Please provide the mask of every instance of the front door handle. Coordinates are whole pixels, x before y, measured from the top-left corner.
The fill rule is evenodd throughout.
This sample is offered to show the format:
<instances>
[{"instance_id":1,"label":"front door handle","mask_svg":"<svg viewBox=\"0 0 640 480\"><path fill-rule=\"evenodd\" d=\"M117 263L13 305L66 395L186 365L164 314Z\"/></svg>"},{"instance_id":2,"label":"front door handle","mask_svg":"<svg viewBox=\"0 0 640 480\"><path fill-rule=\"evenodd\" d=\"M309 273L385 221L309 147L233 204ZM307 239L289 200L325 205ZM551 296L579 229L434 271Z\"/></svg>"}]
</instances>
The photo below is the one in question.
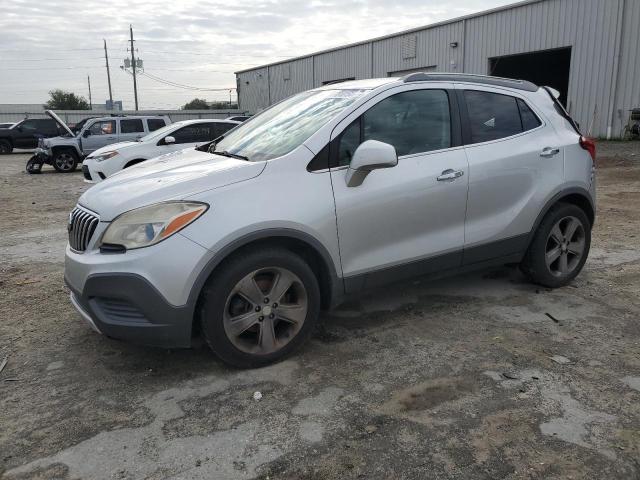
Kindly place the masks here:
<instances>
[{"instance_id":1,"label":"front door handle","mask_svg":"<svg viewBox=\"0 0 640 480\"><path fill-rule=\"evenodd\" d=\"M556 148L546 147L541 151L540 156L543 157L551 157L556 155L560 152L560 148Z\"/></svg>"},{"instance_id":2,"label":"front door handle","mask_svg":"<svg viewBox=\"0 0 640 480\"><path fill-rule=\"evenodd\" d=\"M437 181L441 181L454 180L459 177L463 176L464 172L460 170L459 170L448 169L443 171L441 175L437 177Z\"/></svg>"}]
</instances>

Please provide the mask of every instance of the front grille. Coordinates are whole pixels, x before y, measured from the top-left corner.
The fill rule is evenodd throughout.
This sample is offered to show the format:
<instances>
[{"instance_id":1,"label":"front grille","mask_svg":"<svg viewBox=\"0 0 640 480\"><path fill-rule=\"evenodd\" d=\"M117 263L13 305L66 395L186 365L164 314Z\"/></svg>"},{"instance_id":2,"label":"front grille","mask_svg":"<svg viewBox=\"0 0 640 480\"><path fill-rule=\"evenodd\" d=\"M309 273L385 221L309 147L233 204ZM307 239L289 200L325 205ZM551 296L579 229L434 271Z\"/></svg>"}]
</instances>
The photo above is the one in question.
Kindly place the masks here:
<instances>
[{"instance_id":1,"label":"front grille","mask_svg":"<svg viewBox=\"0 0 640 480\"><path fill-rule=\"evenodd\" d=\"M85 251L99 222L99 218L95 215L83 209L76 207L70 214L68 227L69 243L72 249L80 252Z\"/></svg>"},{"instance_id":2,"label":"front grille","mask_svg":"<svg viewBox=\"0 0 640 480\"><path fill-rule=\"evenodd\" d=\"M89 170L87 166L85 165L82 166L82 171L85 179L90 180L92 180L92 178Z\"/></svg>"}]
</instances>

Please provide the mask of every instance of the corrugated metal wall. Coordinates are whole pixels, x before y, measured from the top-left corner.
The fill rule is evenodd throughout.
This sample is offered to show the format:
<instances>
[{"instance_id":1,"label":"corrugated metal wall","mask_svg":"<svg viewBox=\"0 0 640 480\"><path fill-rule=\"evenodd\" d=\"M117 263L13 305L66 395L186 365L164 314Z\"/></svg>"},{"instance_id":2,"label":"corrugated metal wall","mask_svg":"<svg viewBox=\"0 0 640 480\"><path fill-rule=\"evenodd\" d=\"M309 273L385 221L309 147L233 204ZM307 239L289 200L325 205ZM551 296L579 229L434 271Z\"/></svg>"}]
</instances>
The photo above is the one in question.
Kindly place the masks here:
<instances>
[{"instance_id":1,"label":"corrugated metal wall","mask_svg":"<svg viewBox=\"0 0 640 480\"><path fill-rule=\"evenodd\" d=\"M629 109L633 107L640 107L640 40L639 36L640 26L640 0L626 0L625 12L623 26L623 40L621 50L620 67L617 78L617 91L613 114L616 119L614 126L613 134L619 136L629 117Z\"/></svg>"},{"instance_id":2,"label":"corrugated metal wall","mask_svg":"<svg viewBox=\"0 0 640 480\"><path fill-rule=\"evenodd\" d=\"M489 74L489 58L572 46L568 99L570 111L585 130L592 125L592 135L605 136L610 128L613 136L619 135L627 119L629 109L640 104L640 0L538 0L415 31L408 32L244 72L238 73L240 108L255 112L289 95L339 79L383 77L395 72L428 67L435 71ZM457 41L458 47L450 46Z\"/></svg>"}]
</instances>

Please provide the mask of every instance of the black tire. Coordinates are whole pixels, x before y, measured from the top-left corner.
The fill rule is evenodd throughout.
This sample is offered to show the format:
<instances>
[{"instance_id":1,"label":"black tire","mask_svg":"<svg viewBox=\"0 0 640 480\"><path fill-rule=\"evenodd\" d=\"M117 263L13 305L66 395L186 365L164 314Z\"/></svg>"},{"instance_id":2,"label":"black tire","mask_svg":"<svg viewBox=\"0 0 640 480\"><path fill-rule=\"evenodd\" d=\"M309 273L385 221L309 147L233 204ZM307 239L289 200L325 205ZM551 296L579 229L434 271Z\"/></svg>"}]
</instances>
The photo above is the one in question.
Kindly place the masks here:
<instances>
[{"instance_id":1,"label":"black tire","mask_svg":"<svg viewBox=\"0 0 640 480\"><path fill-rule=\"evenodd\" d=\"M550 209L538 227L527 252L520 266L521 270L527 275L532 282L551 288L557 288L567 285L580 273L587 259L590 247L591 237L591 223L583 210L574 204L559 203ZM563 225L573 223L574 219L580 223L570 238L563 236L561 243L555 240L556 236L552 231L563 233L559 230L553 230L556 226L561 229ZM572 245L582 245L580 255L575 255L572 251ZM555 266L561 262L564 255L568 259L564 264L564 268ZM551 260L559 252L560 256L550 264Z\"/></svg>"},{"instance_id":2,"label":"black tire","mask_svg":"<svg viewBox=\"0 0 640 480\"><path fill-rule=\"evenodd\" d=\"M0 154L9 154L12 152L13 148L10 142L6 140L0 140Z\"/></svg>"},{"instance_id":3,"label":"black tire","mask_svg":"<svg viewBox=\"0 0 640 480\"><path fill-rule=\"evenodd\" d=\"M63 150L59 150L53 154L52 164L56 171L63 173L70 173L76 170L79 160L78 156L76 152L70 149Z\"/></svg>"},{"instance_id":4,"label":"black tire","mask_svg":"<svg viewBox=\"0 0 640 480\"><path fill-rule=\"evenodd\" d=\"M203 289L198 314L203 338L215 354L224 362L235 367L248 368L263 366L277 361L290 354L307 341L317 324L320 310L320 291L317 279L309 265L300 257L284 249L270 248L251 252L241 253L229 259L208 281ZM276 351L268 353L249 353L237 347L239 336L234 340L230 339L225 328L226 309L230 308L234 290L242 280L262 269L267 270L271 268L282 269L294 274L300 282L296 284L296 288L304 287L306 311L300 328L295 334L276 340L276 344L282 341L286 343ZM254 323L248 331L260 344L262 335L261 330L266 323ZM275 318L274 325L279 320Z\"/></svg>"},{"instance_id":5,"label":"black tire","mask_svg":"<svg viewBox=\"0 0 640 480\"><path fill-rule=\"evenodd\" d=\"M43 165L42 163L38 158L38 157L34 155L28 161L26 165L26 172L30 174L40 174Z\"/></svg>"}]
</instances>

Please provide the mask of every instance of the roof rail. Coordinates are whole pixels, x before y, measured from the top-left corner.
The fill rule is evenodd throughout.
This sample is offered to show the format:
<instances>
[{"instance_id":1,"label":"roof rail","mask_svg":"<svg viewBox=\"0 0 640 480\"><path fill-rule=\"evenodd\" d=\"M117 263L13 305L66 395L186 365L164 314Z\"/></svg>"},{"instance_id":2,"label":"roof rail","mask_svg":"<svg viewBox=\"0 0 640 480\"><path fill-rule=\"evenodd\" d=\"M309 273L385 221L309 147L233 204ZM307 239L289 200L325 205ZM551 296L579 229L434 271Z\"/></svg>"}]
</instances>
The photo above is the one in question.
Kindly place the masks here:
<instances>
[{"instance_id":1,"label":"roof rail","mask_svg":"<svg viewBox=\"0 0 640 480\"><path fill-rule=\"evenodd\" d=\"M481 84L506 87L533 92L538 91L538 86L528 81L481 75L469 74L441 73L416 72L406 75L400 79L405 83L413 82L436 81L448 81L469 82Z\"/></svg>"}]
</instances>

